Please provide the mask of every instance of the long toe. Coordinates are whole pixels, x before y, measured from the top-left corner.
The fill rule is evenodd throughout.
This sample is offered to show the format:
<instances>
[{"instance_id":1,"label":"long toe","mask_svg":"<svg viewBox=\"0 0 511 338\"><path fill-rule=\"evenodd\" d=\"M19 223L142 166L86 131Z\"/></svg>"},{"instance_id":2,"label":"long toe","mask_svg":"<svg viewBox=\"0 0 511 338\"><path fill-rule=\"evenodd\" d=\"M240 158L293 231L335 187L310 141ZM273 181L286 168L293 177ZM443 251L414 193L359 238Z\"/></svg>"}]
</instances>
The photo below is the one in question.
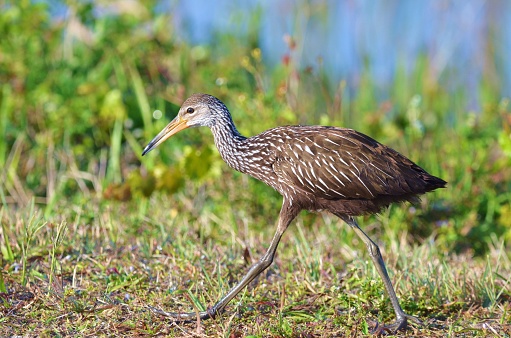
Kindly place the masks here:
<instances>
[{"instance_id":1,"label":"long toe","mask_svg":"<svg viewBox=\"0 0 511 338\"><path fill-rule=\"evenodd\" d=\"M215 317L217 312L209 308L205 311L197 313L196 312L186 313L167 312L156 308L151 306L147 306L152 312L162 316L169 317L174 322L189 322L194 321L198 319L203 320Z\"/></svg>"},{"instance_id":2,"label":"long toe","mask_svg":"<svg viewBox=\"0 0 511 338\"><path fill-rule=\"evenodd\" d=\"M398 317L395 323L387 325L381 325L377 323L371 333L375 335L383 335L396 333L397 331L404 330L408 329L408 320L415 323L420 325L424 325L422 321L421 321L416 317L409 315L405 314L402 316Z\"/></svg>"}]
</instances>

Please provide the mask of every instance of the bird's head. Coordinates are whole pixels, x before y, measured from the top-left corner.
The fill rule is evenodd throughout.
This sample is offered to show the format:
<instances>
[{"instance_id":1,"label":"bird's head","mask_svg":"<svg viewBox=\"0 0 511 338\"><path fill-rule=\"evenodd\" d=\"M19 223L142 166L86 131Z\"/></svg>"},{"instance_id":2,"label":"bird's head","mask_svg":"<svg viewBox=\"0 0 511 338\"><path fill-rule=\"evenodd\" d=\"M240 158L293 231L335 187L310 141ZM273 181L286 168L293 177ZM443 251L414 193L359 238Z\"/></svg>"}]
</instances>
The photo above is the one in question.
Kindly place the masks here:
<instances>
[{"instance_id":1,"label":"bird's head","mask_svg":"<svg viewBox=\"0 0 511 338\"><path fill-rule=\"evenodd\" d=\"M144 155L162 143L173 135L186 128L204 126L212 127L216 122L219 115L223 110L227 111L227 109L223 103L215 97L207 94L192 94L182 105L176 117L157 135L153 139L144 149L142 155Z\"/></svg>"}]
</instances>

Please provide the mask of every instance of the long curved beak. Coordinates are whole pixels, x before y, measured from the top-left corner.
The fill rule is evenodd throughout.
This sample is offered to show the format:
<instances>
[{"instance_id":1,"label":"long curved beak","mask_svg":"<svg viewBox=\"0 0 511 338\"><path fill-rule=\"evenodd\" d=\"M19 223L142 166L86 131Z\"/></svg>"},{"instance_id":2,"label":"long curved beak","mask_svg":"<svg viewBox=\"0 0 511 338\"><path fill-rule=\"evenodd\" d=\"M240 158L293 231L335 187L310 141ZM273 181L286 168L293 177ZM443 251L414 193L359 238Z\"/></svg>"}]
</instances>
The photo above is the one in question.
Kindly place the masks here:
<instances>
[{"instance_id":1,"label":"long curved beak","mask_svg":"<svg viewBox=\"0 0 511 338\"><path fill-rule=\"evenodd\" d=\"M143 149L142 156L143 156L172 136L180 131L189 127L186 123L180 116L176 116L161 132L157 134L149 144Z\"/></svg>"}]
</instances>

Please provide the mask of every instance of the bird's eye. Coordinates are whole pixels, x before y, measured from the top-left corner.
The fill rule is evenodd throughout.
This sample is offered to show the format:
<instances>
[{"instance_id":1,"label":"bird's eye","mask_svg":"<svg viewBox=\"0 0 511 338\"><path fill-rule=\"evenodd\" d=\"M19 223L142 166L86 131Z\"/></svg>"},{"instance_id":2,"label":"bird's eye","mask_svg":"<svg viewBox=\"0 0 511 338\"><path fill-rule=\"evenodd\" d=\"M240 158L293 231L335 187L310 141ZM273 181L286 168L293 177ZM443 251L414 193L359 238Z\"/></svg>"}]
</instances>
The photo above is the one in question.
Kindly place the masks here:
<instances>
[{"instance_id":1,"label":"bird's eye","mask_svg":"<svg viewBox=\"0 0 511 338\"><path fill-rule=\"evenodd\" d=\"M188 114L193 114L194 112L194 108L190 107L188 108L186 109L188 110L186 110Z\"/></svg>"}]
</instances>

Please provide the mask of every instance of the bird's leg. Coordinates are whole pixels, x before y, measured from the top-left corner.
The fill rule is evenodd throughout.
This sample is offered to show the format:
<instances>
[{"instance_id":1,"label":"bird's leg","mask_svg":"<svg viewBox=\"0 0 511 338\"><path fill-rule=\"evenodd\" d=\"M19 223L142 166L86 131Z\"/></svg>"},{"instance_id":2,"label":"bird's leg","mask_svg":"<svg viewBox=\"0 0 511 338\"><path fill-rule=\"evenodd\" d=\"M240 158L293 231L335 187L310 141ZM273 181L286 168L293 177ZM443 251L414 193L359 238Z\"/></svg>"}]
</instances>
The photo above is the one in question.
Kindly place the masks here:
<instances>
[{"instance_id":1,"label":"bird's leg","mask_svg":"<svg viewBox=\"0 0 511 338\"><path fill-rule=\"evenodd\" d=\"M396 315L396 322L392 324L383 326L377 325L373 333L380 334L387 331L397 332L396 331L407 328L407 321L410 320L418 324L424 325L418 318L407 314L402 310L388 274L380 251L378 246L371 240L367 234L361 230L354 218L343 215L336 215L345 221L356 233L363 241L366 245L369 251L370 256L379 274L383 281L386 290L389 296Z\"/></svg>"},{"instance_id":2,"label":"bird's leg","mask_svg":"<svg viewBox=\"0 0 511 338\"><path fill-rule=\"evenodd\" d=\"M243 289L261 273L271 265L273 261L278 244L283 234L291 222L296 216L300 210L299 208L293 206L284 199L284 203L280 212L277 230L265 255L256 263L252 265L248 272L239 283L235 285L232 289L215 304L206 310L198 313L199 318L202 320L212 318L221 313L229 302ZM197 320L197 312L184 313L166 312L156 308L150 307L153 312L170 317L176 322L187 322Z\"/></svg>"}]
</instances>

